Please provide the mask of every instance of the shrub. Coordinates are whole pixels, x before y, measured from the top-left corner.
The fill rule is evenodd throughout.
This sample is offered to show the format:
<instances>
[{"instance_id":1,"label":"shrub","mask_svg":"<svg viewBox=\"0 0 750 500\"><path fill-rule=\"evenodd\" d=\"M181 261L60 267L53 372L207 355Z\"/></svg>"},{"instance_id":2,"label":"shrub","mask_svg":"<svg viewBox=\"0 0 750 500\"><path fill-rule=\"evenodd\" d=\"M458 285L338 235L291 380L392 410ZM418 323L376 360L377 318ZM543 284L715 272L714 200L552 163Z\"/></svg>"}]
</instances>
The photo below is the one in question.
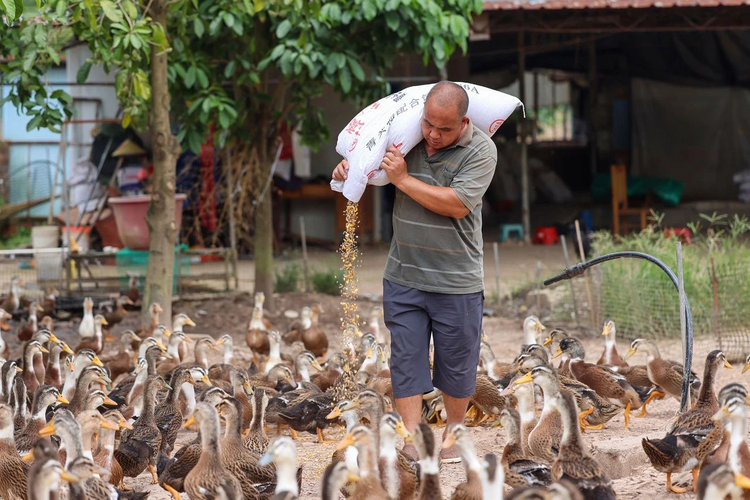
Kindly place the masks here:
<instances>
[{"instance_id":1,"label":"shrub","mask_svg":"<svg viewBox=\"0 0 750 500\"><path fill-rule=\"evenodd\" d=\"M296 292L301 278L301 267L297 264L288 264L281 269L275 272L274 291L278 293L285 293Z\"/></svg>"},{"instance_id":2,"label":"shrub","mask_svg":"<svg viewBox=\"0 0 750 500\"><path fill-rule=\"evenodd\" d=\"M318 271L313 272L310 277L311 284L314 291L320 293L332 295L340 295L340 288L343 281L343 273L339 270L328 270Z\"/></svg>"}]
</instances>

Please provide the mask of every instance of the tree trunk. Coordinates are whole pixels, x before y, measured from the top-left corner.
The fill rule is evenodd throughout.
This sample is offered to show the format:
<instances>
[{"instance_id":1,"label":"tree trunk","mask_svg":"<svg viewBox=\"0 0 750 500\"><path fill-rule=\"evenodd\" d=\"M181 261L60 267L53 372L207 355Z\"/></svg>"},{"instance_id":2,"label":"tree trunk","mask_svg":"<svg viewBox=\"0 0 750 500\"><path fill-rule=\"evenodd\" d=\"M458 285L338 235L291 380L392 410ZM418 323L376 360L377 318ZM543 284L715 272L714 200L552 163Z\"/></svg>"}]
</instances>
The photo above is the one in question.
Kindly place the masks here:
<instances>
[{"instance_id":1,"label":"tree trunk","mask_svg":"<svg viewBox=\"0 0 750 500\"><path fill-rule=\"evenodd\" d=\"M254 221L255 292L263 292L266 298L265 307L270 310L275 310L273 294L273 219L271 186L261 200L256 197L257 203L255 210ZM259 196L265 187L270 170L270 160L260 154L258 171L262 173L257 178L258 186L256 192Z\"/></svg>"},{"instance_id":2,"label":"tree trunk","mask_svg":"<svg viewBox=\"0 0 750 500\"><path fill-rule=\"evenodd\" d=\"M142 318L142 327L148 327L151 318L148 313L149 305L154 302L158 302L164 310L161 316L162 321L171 328L171 309L174 274L174 251L178 229L175 222L175 192L176 162L180 149L178 141L171 133L169 112L170 102L167 71L168 67L167 52L159 53L158 45L152 45L151 56L151 76L152 96L150 120L150 128L153 139L153 159L154 173L152 185L152 197L148 210L146 220L150 233L148 271L143 299ZM167 2L163 0L153 0L151 7L151 15L154 23L162 24L166 32L167 19Z\"/></svg>"}]
</instances>

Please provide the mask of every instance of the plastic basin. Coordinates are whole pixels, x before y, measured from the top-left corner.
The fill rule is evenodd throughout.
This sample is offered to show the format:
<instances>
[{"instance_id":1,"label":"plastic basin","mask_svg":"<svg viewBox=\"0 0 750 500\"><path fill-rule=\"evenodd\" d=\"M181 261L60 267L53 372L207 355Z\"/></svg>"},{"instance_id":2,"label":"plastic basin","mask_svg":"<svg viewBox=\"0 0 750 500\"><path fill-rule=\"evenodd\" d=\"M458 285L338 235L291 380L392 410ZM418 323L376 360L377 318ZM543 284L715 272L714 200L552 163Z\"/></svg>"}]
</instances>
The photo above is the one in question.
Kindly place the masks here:
<instances>
[{"instance_id":1,"label":"plastic basin","mask_svg":"<svg viewBox=\"0 0 750 500\"><path fill-rule=\"evenodd\" d=\"M124 246L132 250L149 250L150 236L146 220L146 215L151 198L149 194L127 197L115 197L108 199L114 215L119 236ZM175 194L175 219L178 232L181 225L183 201L187 198L187 194Z\"/></svg>"}]
</instances>

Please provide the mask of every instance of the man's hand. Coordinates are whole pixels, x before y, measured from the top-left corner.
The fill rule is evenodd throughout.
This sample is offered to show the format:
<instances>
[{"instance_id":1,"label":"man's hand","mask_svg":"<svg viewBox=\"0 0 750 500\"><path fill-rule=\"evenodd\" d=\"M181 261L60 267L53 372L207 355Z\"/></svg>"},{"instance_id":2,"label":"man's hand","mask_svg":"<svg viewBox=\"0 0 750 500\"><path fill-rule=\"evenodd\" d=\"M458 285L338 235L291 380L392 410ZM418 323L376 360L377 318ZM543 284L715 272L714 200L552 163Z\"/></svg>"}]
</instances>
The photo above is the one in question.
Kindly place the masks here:
<instances>
[{"instance_id":1,"label":"man's hand","mask_svg":"<svg viewBox=\"0 0 750 500\"><path fill-rule=\"evenodd\" d=\"M332 174L333 180L338 181L345 181L348 176L348 171L349 167L348 160L344 159L336 166Z\"/></svg>"},{"instance_id":2,"label":"man's hand","mask_svg":"<svg viewBox=\"0 0 750 500\"><path fill-rule=\"evenodd\" d=\"M398 187L403 181L409 177L406 163L402 154L398 148L390 146L386 150L386 154L381 163L380 168L385 171L389 180L394 186Z\"/></svg>"}]
</instances>

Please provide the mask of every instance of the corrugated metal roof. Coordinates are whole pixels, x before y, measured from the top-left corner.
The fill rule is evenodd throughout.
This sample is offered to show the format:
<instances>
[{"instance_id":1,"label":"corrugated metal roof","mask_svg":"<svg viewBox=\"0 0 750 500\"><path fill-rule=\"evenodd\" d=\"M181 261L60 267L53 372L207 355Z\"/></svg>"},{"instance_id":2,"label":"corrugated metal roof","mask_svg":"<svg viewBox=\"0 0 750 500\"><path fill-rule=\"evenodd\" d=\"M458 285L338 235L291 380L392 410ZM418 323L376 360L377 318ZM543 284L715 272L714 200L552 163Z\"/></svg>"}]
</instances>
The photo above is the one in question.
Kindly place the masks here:
<instances>
[{"instance_id":1,"label":"corrugated metal roof","mask_svg":"<svg viewBox=\"0 0 750 500\"><path fill-rule=\"evenodd\" d=\"M484 10L537 10L541 9L556 10L566 9L570 10L587 9L624 9L688 7L709 7L750 5L750 0L485 0L483 4Z\"/></svg>"}]
</instances>

